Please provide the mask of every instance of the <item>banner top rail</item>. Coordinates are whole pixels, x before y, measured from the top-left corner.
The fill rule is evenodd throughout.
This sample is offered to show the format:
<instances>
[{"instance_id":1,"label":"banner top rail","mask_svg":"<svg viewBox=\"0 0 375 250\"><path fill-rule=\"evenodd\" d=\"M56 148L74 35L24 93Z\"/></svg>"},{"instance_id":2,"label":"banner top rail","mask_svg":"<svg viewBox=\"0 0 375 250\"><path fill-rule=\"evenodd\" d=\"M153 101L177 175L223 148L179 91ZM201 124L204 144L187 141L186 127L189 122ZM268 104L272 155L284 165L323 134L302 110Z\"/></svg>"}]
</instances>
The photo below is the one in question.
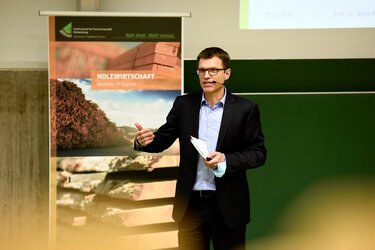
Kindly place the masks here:
<instances>
[{"instance_id":1,"label":"banner top rail","mask_svg":"<svg viewBox=\"0 0 375 250\"><path fill-rule=\"evenodd\" d=\"M191 17L191 12L181 12L177 13L161 12L104 12L82 11L43 11L39 10L39 16L92 16L113 17Z\"/></svg>"}]
</instances>

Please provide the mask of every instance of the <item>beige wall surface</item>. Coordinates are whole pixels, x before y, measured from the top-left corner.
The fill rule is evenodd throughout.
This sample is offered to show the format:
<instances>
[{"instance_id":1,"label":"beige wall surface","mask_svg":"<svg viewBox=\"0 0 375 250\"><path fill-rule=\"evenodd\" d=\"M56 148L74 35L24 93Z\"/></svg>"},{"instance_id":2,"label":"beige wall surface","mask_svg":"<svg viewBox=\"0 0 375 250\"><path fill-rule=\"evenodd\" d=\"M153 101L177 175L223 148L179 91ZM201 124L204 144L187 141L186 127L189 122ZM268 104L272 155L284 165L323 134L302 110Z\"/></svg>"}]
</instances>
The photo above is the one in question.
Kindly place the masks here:
<instances>
[{"instance_id":1,"label":"beige wall surface","mask_svg":"<svg viewBox=\"0 0 375 250\"><path fill-rule=\"evenodd\" d=\"M181 0L101 0L99 4L99 10L107 12L191 12L191 18L185 18L185 58L194 58L201 49L208 46L221 46L231 54L232 58L241 59L289 59L312 58L375 58L375 28L369 29L321 29L299 30L239 30L239 0L207 0L203 1L193 0L189 1ZM78 0L52 0L38 0L34 1L18 0L10 1L0 0L0 32L1 36L0 45L0 68L47 68L48 63L47 40L47 17L38 15L38 10L53 11L76 11Z\"/></svg>"},{"instance_id":2,"label":"beige wall surface","mask_svg":"<svg viewBox=\"0 0 375 250\"><path fill-rule=\"evenodd\" d=\"M289 59L312 58L375 58L375 29L326 29L304 30L239 30L239 0L207 0L203 1L195 0L188 1L180 0L130 0L124 1L118 0L101 1L100 11L124 11L171 12L191 12L192 16L185 19L185 58L194 58L204 48L210 46L221 46L229 52L232 58L241 59Z\"/></svg>"},{"instance_id":3,"label":"beige wall surface","mask_svg":"<svg viewBox=\"0 0 375 250\"><path fill-rule=\"evenodd\" d=\"M48 68L48 50L47 17L39 16L39 10L48 10L75 11L77 7L77 0L37 0L33 1L21 0L16 0L10 1L4 0L0 0L0 68Z\"/></svg>"}]
</instances>

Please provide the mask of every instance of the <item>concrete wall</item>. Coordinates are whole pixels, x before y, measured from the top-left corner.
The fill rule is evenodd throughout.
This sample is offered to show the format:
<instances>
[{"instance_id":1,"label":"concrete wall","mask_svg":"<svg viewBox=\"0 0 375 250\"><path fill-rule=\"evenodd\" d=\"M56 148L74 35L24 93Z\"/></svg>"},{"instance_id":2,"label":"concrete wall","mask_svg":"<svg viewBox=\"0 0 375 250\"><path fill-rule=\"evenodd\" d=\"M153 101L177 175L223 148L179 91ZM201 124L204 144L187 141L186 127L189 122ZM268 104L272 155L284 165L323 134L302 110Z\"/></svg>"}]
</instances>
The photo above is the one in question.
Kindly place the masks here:
<instances>
[{"instance_id":1,"label":"concrete wall","mask_svg":"<svg viewBox=\"0 0 375 250\"><path fill-rule=\"evenodd\" d=\"M48 223L49 197L48 134L48 89L47 70L0 70L0 191L0 249L46 249L48 245L49 228Z\"/></svg>"}]
</instances>

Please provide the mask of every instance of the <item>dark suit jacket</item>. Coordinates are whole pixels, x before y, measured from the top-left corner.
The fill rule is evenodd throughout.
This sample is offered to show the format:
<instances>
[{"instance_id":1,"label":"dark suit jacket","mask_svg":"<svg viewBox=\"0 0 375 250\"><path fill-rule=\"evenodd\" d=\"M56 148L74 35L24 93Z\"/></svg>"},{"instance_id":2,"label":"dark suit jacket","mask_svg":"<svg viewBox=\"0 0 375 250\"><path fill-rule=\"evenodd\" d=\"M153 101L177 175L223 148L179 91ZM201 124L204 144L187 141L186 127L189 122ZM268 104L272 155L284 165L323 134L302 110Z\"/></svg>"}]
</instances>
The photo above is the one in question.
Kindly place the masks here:
<instances>
[{"instance_id":1,"label":"dark suit jacket","mask_svg":"<svg viewBox=\"0 0 375 250\"><path fill-rule=\"evenodd\" d=\"M220 210L228 226L234 227L246 224L250 221L250 201L248 184L246 174L247 169L255 168L264 164L266 156L266 150L264 146L264 138L261 129L260 116L257 104L250 100L237 96L233 95L227 91L227 93L219 135L217 145L217 151L225 154L227 166L225 174L220 178L215 178L217 198ZM198 157L198 153L190 141L190 134L198 139L199 117L202 93L196 93L177 97L170 112L167 117L166 123L159 128L152 143L144 147L139 147L135 144L135 149L147 152L160 152L170 147L175 140L179 137L180 149L180 163L176 187L175 200L173 215L174 220L178 223L182 218L188 205L196 177Z\"/></svg>"}]
</instances>

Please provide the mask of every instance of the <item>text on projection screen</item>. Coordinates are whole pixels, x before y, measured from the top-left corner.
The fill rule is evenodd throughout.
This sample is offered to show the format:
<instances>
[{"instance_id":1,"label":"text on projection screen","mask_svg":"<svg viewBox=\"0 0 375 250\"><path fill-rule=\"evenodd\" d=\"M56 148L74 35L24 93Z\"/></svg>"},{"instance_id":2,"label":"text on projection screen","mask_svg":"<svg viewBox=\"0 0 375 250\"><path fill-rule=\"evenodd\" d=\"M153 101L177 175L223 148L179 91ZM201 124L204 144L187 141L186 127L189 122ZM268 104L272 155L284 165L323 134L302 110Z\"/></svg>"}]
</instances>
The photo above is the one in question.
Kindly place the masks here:
<instances>
[{"instance_id":1,"label":"text on projection screen","mask_svg":"<svg viewBox=\"0 0 375 250\"><path fill-rule=\"evenodd\" d=\"M286 0L240 0L246 2L246 4L241 4L241 8L249 8L245 11L241 9L241 28L254 29L292 29L337 28L366 28L375 27L375 0Z\"/></svg>"}]
</instances>

